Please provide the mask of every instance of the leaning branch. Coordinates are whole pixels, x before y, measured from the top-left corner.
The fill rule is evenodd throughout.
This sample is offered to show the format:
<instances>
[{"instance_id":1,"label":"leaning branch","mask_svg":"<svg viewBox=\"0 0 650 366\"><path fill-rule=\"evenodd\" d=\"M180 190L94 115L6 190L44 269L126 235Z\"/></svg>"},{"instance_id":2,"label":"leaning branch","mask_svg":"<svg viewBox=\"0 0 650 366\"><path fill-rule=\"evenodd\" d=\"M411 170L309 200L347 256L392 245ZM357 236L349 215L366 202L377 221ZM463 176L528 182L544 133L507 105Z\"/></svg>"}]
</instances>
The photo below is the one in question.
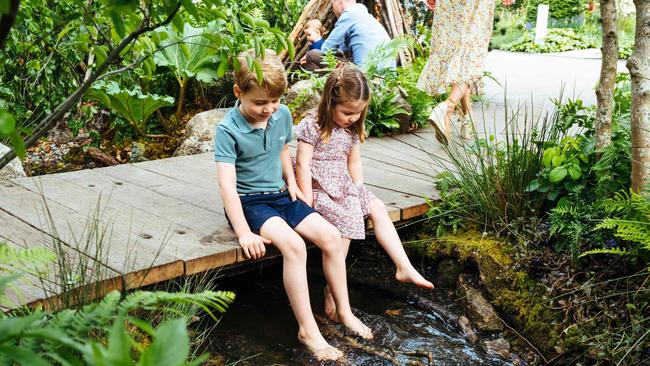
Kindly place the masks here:
<instances>
[{"instance_id":1,"label":"leaning branch","mask_svg":"<svg viewBox=\"0 0 650 366\"><path fill-rule=\"evenodd\" d=\"M175 8L162 22L147 26L150 20L149 15L146 14L136 30L120 41L120 42L111 52L106 59L90 77L84 81L82 85L62 102L47 116L37 125L33 132L24 143L26 147L32 146L53 127L58 120L73 106L76 105L81 98L94 82L105 73L109 66L118 60L120 54L131 42L135 40L143 34L169 24L180 8L181 5L179 1ZM10 162L16 155L15 151L11 148L0 160L0 169Z\"/></svg>"}]
</instances>

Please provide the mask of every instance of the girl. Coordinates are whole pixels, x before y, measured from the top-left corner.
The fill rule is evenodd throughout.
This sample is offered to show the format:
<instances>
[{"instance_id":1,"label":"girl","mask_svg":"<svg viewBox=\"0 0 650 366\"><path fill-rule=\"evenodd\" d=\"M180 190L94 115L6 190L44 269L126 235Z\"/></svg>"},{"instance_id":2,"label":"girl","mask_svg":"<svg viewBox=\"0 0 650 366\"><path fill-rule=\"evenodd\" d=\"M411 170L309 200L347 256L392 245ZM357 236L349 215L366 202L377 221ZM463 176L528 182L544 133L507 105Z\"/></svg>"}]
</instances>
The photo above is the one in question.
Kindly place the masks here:
<instances>
[{"instance_id":1,"label":"girl","mask_svg":"<svg viewBox=\"0 0 650 366\"><path fill-rule=\"evenodd\" d=\"M397 268L395 277L398 281L411 282L423 288L433 288L433 284L422 277L410 262L405 252L400 239L383 203L364 187L359 143L365 140L364 122L370 98L370 90L365 75L354 66L343 64L332 72L325 83L323 94L317 113L313 111L304 118L296 128L298 144L296 161L297 183L304 195L307 203L316 209L328 221L335 225L341 233L341 244L347 256L351 239L365 239L364 217L369 215L379 244L385 249ZM325 291L325 311L332 321L338 321L335 304L327 285Z\"/></svg>"}]
</instances>

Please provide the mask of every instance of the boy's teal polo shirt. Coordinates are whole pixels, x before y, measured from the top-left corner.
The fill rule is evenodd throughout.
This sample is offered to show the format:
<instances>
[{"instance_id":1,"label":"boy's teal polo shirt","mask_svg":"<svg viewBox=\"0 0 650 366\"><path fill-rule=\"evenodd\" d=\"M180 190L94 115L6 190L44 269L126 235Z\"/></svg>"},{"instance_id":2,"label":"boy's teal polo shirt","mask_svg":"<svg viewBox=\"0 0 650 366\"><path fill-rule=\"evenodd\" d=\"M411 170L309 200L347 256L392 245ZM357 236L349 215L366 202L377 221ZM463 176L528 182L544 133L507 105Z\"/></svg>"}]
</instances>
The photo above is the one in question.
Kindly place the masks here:
<instances>
[{"instance_id":1,"label":"boy's teal polo shirt","mask_svg":"<svg viewBox=\"0 0 650 366\"><path fill-rule=\"evenodd\" d=\"M277 191L285 186L282 174L280 154L285 145L292 140L292 119L289 109L284 105L280 105L279 109L270 117L265 129L257 128L253 129L241 114L239 110L239 101L233 106L216 128L215 137L215 161L234 164L236 169L237 193L251 193Z\"/></svg>"}]
</instances>

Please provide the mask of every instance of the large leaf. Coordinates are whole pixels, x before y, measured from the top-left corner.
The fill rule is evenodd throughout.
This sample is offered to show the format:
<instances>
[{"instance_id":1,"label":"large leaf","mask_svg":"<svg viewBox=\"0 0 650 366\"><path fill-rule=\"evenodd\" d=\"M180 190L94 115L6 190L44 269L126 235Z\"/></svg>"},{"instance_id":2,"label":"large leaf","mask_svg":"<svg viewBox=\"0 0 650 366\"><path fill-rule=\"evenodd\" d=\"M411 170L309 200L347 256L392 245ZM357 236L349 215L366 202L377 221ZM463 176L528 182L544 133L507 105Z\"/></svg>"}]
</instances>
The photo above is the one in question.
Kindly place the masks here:
<instances>
[{"instance_id":1,"label":"large leaf","mask_svg":"<svg viewBox=\"0 0 650 366\"><path fill-rule=\"evenodd\" d=\"M203 82L208 83L212 83L218 79L217 66L219 62L220 58L214 56L218 54L215 44L213 46L214 35L218 30L220 22L213 21L204 29L195 28L186 23L182 33L176 32L173 27L166 27L161 33L166 34L166 39L162 41L160 46L164 47L161 51L156 53L154 57L155 63L159 66L164 66L170 68L175 75L180 84L184 84L187 79L192 77L196 77ZM212 36L204 36L204 32L209 32Z\"/></svg>"},{"instance_id":2,"label":"large leaf","mask_svg":"<svg viewBox=\"0 0 650 366\"><path fill-rule=\"evenodd\" d=\"M121 89L119 85L113 81L106 83L100 81L93 86L90 91L86 94L86 98L97 100L126 120L134 127L139 134L144 134L146 131L146 124L151 115L160 108L174 105L174 98L169 96L163 96L152 94L143 94L139 87L135 87L129 90Z\"/></svg>"},{"instance_id":3,"label":"large leaf","mask_svg":"<svg viewBox=\"0 0 650 366\"><path fill-rule=\"evenodd\" d=\"M190 351L189 338L186 327L186 322L182 319L174 319L164 323L157 329L155 339L152 345L143 353L139 363L140 366L156 366L160 365L175 366L184 365Z\"/></svg>"}]
</instances>

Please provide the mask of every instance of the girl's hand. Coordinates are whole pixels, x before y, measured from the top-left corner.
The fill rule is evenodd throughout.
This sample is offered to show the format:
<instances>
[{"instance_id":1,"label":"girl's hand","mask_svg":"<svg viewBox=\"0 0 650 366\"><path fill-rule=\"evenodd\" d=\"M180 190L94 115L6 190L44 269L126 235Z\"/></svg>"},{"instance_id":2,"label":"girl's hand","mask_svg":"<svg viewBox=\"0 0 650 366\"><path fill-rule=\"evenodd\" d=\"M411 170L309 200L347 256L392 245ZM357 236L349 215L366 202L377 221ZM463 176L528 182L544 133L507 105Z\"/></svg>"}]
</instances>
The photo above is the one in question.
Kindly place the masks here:
<instances>
[{"instance_id":1,"label":"girl's hand","mask_svg":"<svg viewBox=\"0 0 650 366\"><path fill-rule=\"evenodd\" d=\"M264 256L266 252L265 244L271 244L271 241L249 231L250 232L246 233L239 237L239 243L243 251L246 258L251 259L258 259Z\"/></svg>"},{"instance_id":2,"label":"girl's hand","mask_svg":"<svg viewBox=\"0 0 650 366\"><path fill-rule=\"evenodd\" d=\"M516 0L502 0L503 7L504 6L510 6L514 4Z\"/></svg>"},{"instance_id":3,"label":"girl's hand","mask_svg":"<svg viewBox=\"0 0 650 366\"><path fill-rule=\"evenodd\" d=\"M290 184L292 185L288 185L287 189L291 198L292 201L296 201L296 199L299 199L306 203L305 197L303 193L298 187L296 184Z\"/></svg>"},{"instance_id":4,"label":"girl's hand","mask_svg":"<svg viewBox=\"0 0 650 366\"><path fill-rule=\"evenodd\" d=\"M426 5L432 12L435 8L435 4L436 0L426 0ZM508 0L503 0L506 1Z\"/></svg>"}]
</instances>

